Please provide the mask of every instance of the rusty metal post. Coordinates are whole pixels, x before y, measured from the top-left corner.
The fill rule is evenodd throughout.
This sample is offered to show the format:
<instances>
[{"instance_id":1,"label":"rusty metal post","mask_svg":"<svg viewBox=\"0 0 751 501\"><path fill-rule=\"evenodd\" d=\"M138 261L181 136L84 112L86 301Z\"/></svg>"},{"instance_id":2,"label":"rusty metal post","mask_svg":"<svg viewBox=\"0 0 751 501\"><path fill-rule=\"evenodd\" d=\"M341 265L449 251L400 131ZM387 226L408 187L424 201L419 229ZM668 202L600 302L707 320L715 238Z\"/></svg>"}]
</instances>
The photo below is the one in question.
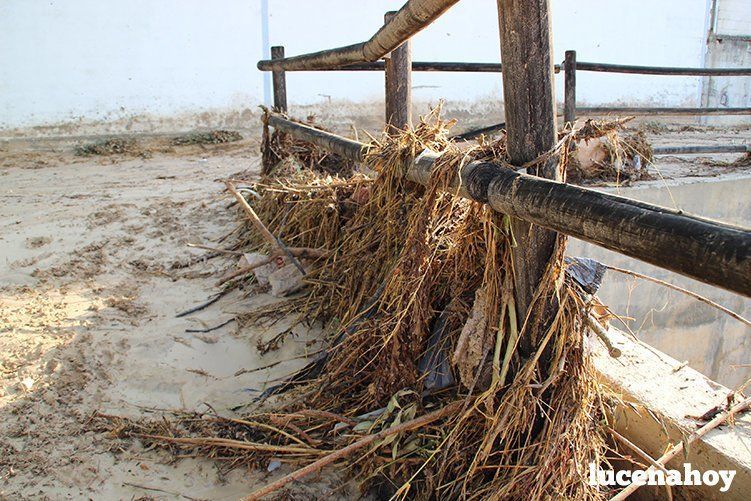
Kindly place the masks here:
<instances>
[{"instance_id":1,"label":"rusty metal post","mask_svg":"<svg viewBox=\"0 0 751 501\"><path fill-rule=\"evenodd\" d=\"M503 85L508 154L512 164L519 166L531 161L554 147L557 135L554 84L554 69L550 23L550 9L548 0L497 0L500 30ZM517 244L512 253L514 267L515 299L519 322L523 324L537 288L554 251L557 234L519 219L512 219L512 228ZM530 174L550 179L561 179L555 157L531 169ZM531 354L540 341L531 337L538 333L520 339L520 348L524 354ZM538 314L545 317L546 313L542 311ZM546 319L537 317L544 324Z\"/></svg>"},{"instance_id":2,"label":"rusty metal post","mask_svg":"<svg viewBox=\"0 0 751 501\"><path fill-rule=\"evenodd\" d=\"M568 123L573 123L576 118L576 70L577 66L576 59L576 51L570 50L565 52L564 69L565 73L564 96L564 121Z\"/></svg>"},{"instance_id":3,"label":"rusty metal post","mask_svg":"<svg viewBox=\"0 0 751 501\"><path fill-rule=\"evenodd\" d=\"M272 72L273 90L274 110L280 112L286 113L288 110L287 106L286 85L286 76L284 70L275 70ZM271 59L283 59L285 52L283 46L273 46L271 49Z\"/></svg>"},{"instance_id":4,"label":"rusty metal post","mask_svg":"<svg viewBox=\"0 0 751 501\"><path fill-rule=\"evenodd\" d=\"M411 110L411 80L412 66L411 41L407 40L387 56L385 60L385 112L387 125L397 129L403 129L411 125L412 121ZM397 12L387 12L385 16L385 23L389 22Z\"/></svg>"}]
</instances>

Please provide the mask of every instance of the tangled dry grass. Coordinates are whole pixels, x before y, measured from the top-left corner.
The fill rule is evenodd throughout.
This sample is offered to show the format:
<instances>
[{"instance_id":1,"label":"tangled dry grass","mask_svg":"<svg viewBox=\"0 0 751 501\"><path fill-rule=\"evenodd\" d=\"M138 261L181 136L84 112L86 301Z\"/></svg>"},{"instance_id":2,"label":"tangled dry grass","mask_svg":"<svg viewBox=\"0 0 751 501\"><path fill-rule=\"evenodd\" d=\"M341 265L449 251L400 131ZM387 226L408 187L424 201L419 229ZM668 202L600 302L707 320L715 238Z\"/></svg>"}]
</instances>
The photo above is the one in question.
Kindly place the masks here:
<instances>
[{"instance_id":1,"label":"tangled dry grass","mask_svg":"<svg viewBox=\"0 0 751 501\"><path fill-rule=\"evenodd\" d=\"M172 144L177 146L188 145L221 144L243 140L243 138L241 134L235 131L225 130L212 130L205 132L196 132L183 135L176 137L171 140Z\"/></svg>"},{"instance_id":2,"label":"tangled dry grass","mask_svg":"<svg viewBox=\"0 0 751 501\"><path fill-rule=\"evenodd\" d=\"M118 138L112 138L78 146L75 150L76 155L81 156L98 156L121 155L139 155L144 152L139 146L135 140Z\"/></svg>"},{"instance_id":3,"label":"tangled dry grass","mask_svg":"<svg viewBox=\"0 0 751 501\"><path fill-rule=\"evenodd\" d=\"M277 395L256 411L241 418L186 414L169 421L134 422L106 416L107 425L118 436L137 436L149 444L169 448L175 455L190 453L220 458L229 463L266 467L273 461L300 466L333 456L369 487L397 499L600 499L608 493L586 483L588 464L605 462L606 398L595 380L585 345L585 323L590 307L588 297L566 273L563 258L565 239L561 236L530 309L547 308L549 321L536 321L534 315L520 316L515 304L512 253L526 251L516 245L509 218L451 191L451 182L466 162L483 159L506 169L504 141L460 147L448 140L447 126L434 111L412 130L384 136L370 147L364 162L366 170L379 173L374 177L313 162L277 178L273 171L250 187L257 196L251 203L272 232L290 246L327 250L307 273L308 293L287 302L285 308L249 313L239 320L246 322L297 311L301 320L326 324L329 346L289 380L266 391L266 396ZM573 141L608 134L622 124L588 122L581 130L564 132L557 148L563 170ZM406 172L415 157L426 149L442 153L428 187L408 182ZM282 158L286 147L299 157L302 144L266 136L267 155ZM265 244L253 231L244 231L237 248L263 250ZM541 341L529 352L522 351L520 340L531 337ZM333 455L367 439L369 445L342 456Z\"/></svg>"},{"instance_id":4,"label":"tangled dry grass","mask_svg":"<svg viewBox=\"0 0 751 501\"><path fill-rule=\"evenodd\" d=\"M605 134L586 139L578 144L579 148L599 150L600 155L596 154L584 161L581 155L577 155L575 150L571 149L567 173L569 182L580 184L589 184L607 182L614 182L618 184L627 184L633 181L653 179L647 167L653 163L653 154L651 145L647 141L644 131L639 131L629 134L624 134L621 127L617 127L599 131ZM623 122L609 122L613 124L623 124Z\"/></svg>"}]
</instances>

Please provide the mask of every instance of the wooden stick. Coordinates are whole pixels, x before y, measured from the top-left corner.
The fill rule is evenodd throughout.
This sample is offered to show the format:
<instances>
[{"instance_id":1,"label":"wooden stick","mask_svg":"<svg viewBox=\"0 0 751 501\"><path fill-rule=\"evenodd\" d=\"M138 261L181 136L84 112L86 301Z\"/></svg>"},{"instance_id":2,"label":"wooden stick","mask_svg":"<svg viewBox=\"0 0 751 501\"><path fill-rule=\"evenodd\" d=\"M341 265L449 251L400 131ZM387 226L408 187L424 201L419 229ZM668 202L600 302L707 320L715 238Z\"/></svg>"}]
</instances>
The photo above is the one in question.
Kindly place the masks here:
<instances>
[{"instance_id":1,"label":"wooden stick","mask_svg":"<svg viewBox=\"0 0 751 501\"><path fill-rule=\"evenodd\" d=\"M747 410L751 405L751 398L747 398L717 416L709 422L691 434L687 439L676 444L655 462L663 466L683 451L686 445L690 445L707 434L710 431L723 424L731 417L740 412ZM637 490L641 485L632 483L616 495L609 500L612 501L620 501L624 500L631 494ZM656 470L654 466L650 466L646 473Z\"/></svg>"},{"instance_id":2,"label":"wooden stick","mask_svg":"<svg viewBox=\"0 0 751 501\"><path fill-rule=\"evenodd\" d=\"M742 76L751 75L751 68L704 68L670 67L642 66L587 62L577 62L577 69L584 71L593 71L615 73L628 73L658 75L675 75L698 76Z\"/></svg>"},{"instance_id":3,"label":"wooden stick","mask_svg":"<svg viewBox=\"0 0 751 501\"><path fill-rule=\"evenodd\" d=\"M590 326L597 336L603 343L607 347L609 355L613 358L617 358L621 356L622 353L620 349L619 349L614 346L609 338L607 331L598 321L595 317L590 314L587 319Z\"/></svg>"},{"instance_id":4,"label":"wooden stick","mask_svg":"<svg viewBox=\"0 0 751 501\"><path fill-rule=\"evenodd\" d=\"M277 69L272 72L274 111L286 113L287 109L286 80L285 70ZM285 51L283 46L273 46L271 49L271 55L272 59L284 59Z\"/></svg>"},{"instance_id":5,"label":"wooden stick","mask_svg":"<svg viewBox=\"0 0 751 501\"><path fill-rule=\"evenodd\" d=\"M480 73L502 73L502 63L453 62L412 61L411 66L412 71L427 72L457 72ZM322 66L313 71L351 71L356 72L385 71L385 61L380 61L350 64L345 66ZM554 68L555 73L560 73L562 66L556 64ZM286 71L295 71L287 69Z\"/></svg>"},{"instance_id":6,"label":"wooden stick","mask_svg":"<svg viewBox=\"0 0 751 501\"><path fill-rule=\"evenodd\" d=\"M296 257L303 259L317 259L326 257L329 255L329 251L325 249L319 249L303 247L288 247L289 251Z\"/></svg>"},{"instance_id":7,"label":"wooden stick","mask_svg":"<svg viewBox=\"0 0 751 501\"><path fill-rule=\"evenodd\" d=\"M385 63L385 104L387 131L391 132L403 130L411 125L412 121L411 110L411 41L407 40L391 52ZM386 24L393 18L396 12L387 12L385 17Z\"/></svg>"},{"instance_id":8,"label":"wooden stick","mask_svg":"<svg viewBox=\"0 0 751 501\"><path fill-rule=\"evenodd\" d=\"M576 58L576 51L570 50L565 52L565 58L564 67L565 71L564 90L564 121L568 123L574 123L576 116L576 71L577 67Z\"/></svg>"},{"instance_id":9,"label":"wooden stick","mask_svg":"<svg viewBox=\"0 0 751 501\"><path fill-rule=\"evenodd\" d=\"M318 471L330 464L353 453L354 452L388 436L400 433L424 426L445 416L452 413L460 407L463 401L458 401L450 404L440 409L399 425L394 426L371 435L366 436L344 448L333 452L308 465L293 472L273 482L243 498L243 501L254 501L280 489L292 481L298 480L310 474Z\"/></svg>"},{"instance_id":10,"label":"wooden stick","mask_svg":"<svg viewBox=\"0 0 751 501\"><path fill-rule=\"evenodd\" d=\"M459 187L458 195L489 205L495 210L641 260L751 298L751 233L748 229L698 217L687 213L585 188L535 177L493 164L474 162L465 166L450 186L453 193ZM362 161L368 145L289 120L277 114L270 114L269 125L355 161ZM438 155L423 152L406 172L409 180L424 185L428 183Z\"/></svg>"},{"instance_id":11,"label":"wooden stick","mask_svg":"<svg viewBox=\"0 0 751 501\"><path fill-rule=\"evenodd\" d=\"M613 429L608 430L615 439L634 451L643 459L650 463L654 467L666 473L668 472L665 467L659 463L647 453ZM668 501L672 501L673 497L671 485L665 484Z\"/></svg>"},{"instance_id":12,"label":"wooden stick","mask_svg":"<svg viewBox=\"0 0 751 501\"><path fill-rule=\"evenodd\" d=\"M228 292L222 291L211 297L205 302L181 312L176 314L175 318L180 318L204 309L213 304L217 302L222 297Z\"/></svg>"},{"instance_id":13,"label":"wooden stick","mask_svg":"<svg viewBox=\"0 0 751 501\"><path fill-rule=\"evenodd\" d=\"M717 76L746 76L751 75L751 68L680 68L645 66L637 66L587 62L579 61L576 68L581 71L615 73L624 73L650 75ZM412 63L412 71L439 72L502 72L502 65L498 63L416 61ZM349 64L344 66L332 65L321 65L312 70L300 70L296 68L286 68L286 71L384 71L384 61L369 62ZM263 71L273 71L272 67L265 62L259 63L259 69ZM559 73L566 64L554 66L555 73Z\"/></svg>"},{"instance_id":14,"label":"wooden stick","mask_svg":"<svg viewBox=\"0 0 751 501\"><path fill-rule=\"evenodd\" d=\"M250 219L253 224L267 242L274 248L279 250L288 257L291 263L295 265L304 276L306 273L303 267L286 246L282 243L280 239L274 236L266 227L252 208L245 199L235 188L231 182L225 181L227 189L234 195L238 202Z\"/></svg>"},{"instance_id":15,"label":"wooden stick","mask_svg":"<svg viewBox=\"0 0 751 501\"><path fill-rule=\"evenodd\" d=\"M229 281L239 276L243 275L252 271L255 269L273 262L276 257L273 255L265 259L252 265L241 268L221 278L216 284L216 286L220 286Z\"/></svg>"},{"instance_id":16,"label":"wooden stick","mask_svg":"<svg viewBox=\"0 0 751 501\"><path fill-rule=\"evenodd\" d=\"M609 265L604 265L607 269L631 276L649 281L669 288L685 294L717 309L727 314L733 318L751 327L751 321L727 308L707 298L696 293L681 287L659 279L633 271Z\"/></svg>"},{"instance_id":17,"label":"wooden stick","mask_svg":"<svg viewBox=\"0 0 751 501\"><path fill-rule=\"evenodd\" d=\"M229 281L237 277L250 272L257 268L273 262L276 257L280 256L280 253L278 249L273 249L269 257L255 264L241 268L223 277L217 282L216 286L220 286ZM296 247L291 247L287 249L294 256L301 259L319 259L328 255L327 251L319 249ZM239 254L243 254L241 251Z\"/></svg>"}]
</instances>

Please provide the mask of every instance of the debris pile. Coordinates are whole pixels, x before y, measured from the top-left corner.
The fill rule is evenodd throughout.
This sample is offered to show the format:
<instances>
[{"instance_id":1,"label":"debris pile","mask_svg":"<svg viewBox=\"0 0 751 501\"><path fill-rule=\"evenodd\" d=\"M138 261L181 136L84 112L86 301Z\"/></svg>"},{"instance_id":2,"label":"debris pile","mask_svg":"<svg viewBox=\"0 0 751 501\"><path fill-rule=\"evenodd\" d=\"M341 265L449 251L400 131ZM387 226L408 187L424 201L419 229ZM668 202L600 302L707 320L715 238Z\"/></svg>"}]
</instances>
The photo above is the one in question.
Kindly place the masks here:
<instances>
[{"instance_id":1,"label":"debris pile","mask_svg":"<svg viewBox=\"0 0 751 501\"><path fill-rule=\"evenodd\" d=\"M276 171L272 166L259 182L232 181L228 186L254 227L240 231L236 249L246 253L244 265L223 286L262 276L253 272L270 263L299 274L304 288L285 303L242 315L240 323L296 313L301 321L325 324L328 334L326 348L316 354L307 366L280 384L267 388L257 411L240 418L194 415L153 423L108 419L119 436L138 436L148 444L166 447L176 454L198 454L265 468L282 462L302 469L254 493L255 497L273 492L291 480L335 463L347 463L367 487L398 498L480 499L555 498L600 499L608 493L587 483L589 463L604 463L607 398L597 383L585 347L585 329L593 310L592 294L567 271L563 256L565 237L561 235L527 315L517 310L511 253L523 252L514 239L510 218L480 203L461 198L449 186L464 164L480 159L507 169L505 139L460 147L448 140L448 129L435 110L412 130L385 135L370 146L361 169L328 170L319 151L311 155L299 141L265 135L265 158L283 162L289 151L300 164L296 169ZM620 128L623 122L588 122L580 129L563 132L555 151L562 171L571 160L574 144L585 139L594 140ZM441 153L427 187L407 181L406 173L415 158L426 149Z\"/></svg>"},{"instance_id":2,"label":"debris pile","mask_svg":"<svg viewBox=\"0 0 751 501\"><path fill-rule=\"evenodd\" d=\"M261 150L262 154L262 169L261 174L266 177L284 178L304 170L314 171L325 174L348 177L353 174L353 167L352 163L335 154L318 147L314 144L296 139L281 131L270 132L264 117L264 125ZM323 130L327 129L316 125L318 129Z\"/></svg>"},{"instance_id":3,"label":"debris pile","mask_svg":"<svg viewBox=\"0 0 751 501\"><path fill-rule=\"evenodd\" d=\"M647 141L644 132L640 131L627 135L623 134L617 129L613 129L603 136L594 138L586 138L579 141L572 152L567 171L567 180L572 183L583 184L610 182L625 186L633 181L653 179L648 169L648 165L653 162L653 155L651 146Z\"/></svg>"},{"instance_id":4,"label":"debris pile","mask_svg":"<svg viewBox=\"0 0 751 501\"><path fill-rule=\"evenodd\" d=\"M220 144L238 141L242 140L243 138L241 134L235 131L223 130L211 130L213 131L191 133L176 137L171 140L172 144L178 146L199 144Z\"/></svg>"},{"instance_id":5,"label":"debris pile","mask_svg":"<svg viewBox=\"0 0 751 501\"><path fill-rule=\"evenodd\" d=\"M106 156L118 154L121 155L140 155L144 153L136 141L132 139L110 138L76 147L75 152L77 156Z\"/></svg>"}]
</instances>

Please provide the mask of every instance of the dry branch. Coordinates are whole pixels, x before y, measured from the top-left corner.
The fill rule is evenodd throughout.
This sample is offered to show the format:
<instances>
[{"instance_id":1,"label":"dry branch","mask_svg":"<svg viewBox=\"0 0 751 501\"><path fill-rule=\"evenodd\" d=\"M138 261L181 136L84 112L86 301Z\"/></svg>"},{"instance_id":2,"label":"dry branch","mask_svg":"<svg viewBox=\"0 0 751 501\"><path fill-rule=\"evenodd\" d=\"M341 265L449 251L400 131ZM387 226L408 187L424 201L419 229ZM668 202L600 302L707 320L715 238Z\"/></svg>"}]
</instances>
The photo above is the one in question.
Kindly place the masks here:
<instances>
[{"instance_id":1,"label":"dry branch","mask_svg":"<svg viewBox=\"0 0 751 501\"><path fill-rule=\"evenodd\" d=\"M751 407L751 398L747 398L729 409L723 412L706 424L694 432L687 438L672 447L655 461L660 465L664 466L677 455L684 451L685 447L690 445L707 434L712 430L725 423L736 414L744 411ZM632 483L616 495L609 501L622 501L638 489L641 485ZM655 466L650 466L647 472L654 471Z\"/></svg>"},{"instance_id":2,"label":"dry branch","mask_svg":"<svg viewBox=\"0 0 751 501\"><path fill-rule=\"evenodd\" d=\"M254 501L280 489L291 482L316 472L340 459L344 458L365 447L389 436L398 434L425 426L458 410L464 401L449 404L442 408L407 422L389 428L362 438L342 449L333 452L308 465L293 472L252 493L243 499L243 501Z\"/></svg>"},{"instance_id":3,"label":"dry branch","mask_svg":"<svg viewBox=\"0 0 751 501\"><path fill-rule=\"evenodd\" d=\"M751 327L751 320L747 319L735 312L703 296L684 288L656 278L630 270L625 269L609 265L604 265L607 269L655 283L664 286L692 297L706 304L719 310L746 325Z\"/></svg>"},{"instance_id":4,"label":"dry branch","mask_svg":"<svg viewBox=\"0 0 751 501\"><path fill-rule=\"evenodd\" d=\"M239 192L235 188L231 182L227 181L226 184L227 188L234 196L238 202L250 219L253 224L267 242L271 245L272 249L277 249L287 256L292 264L294 264L304 276L307 272L286 246L282 243L280 239L274 236L263 223L253 209Z\"/></svg>"},{"instance_id":5,"label":"dry branch","mask_svg":"<svg viewBox=\"0 0 751 501\"><path fill-rule=\"evenodd\" d=\"M258 61L257 68L262 71L281 70L289 71L302 70L315 70L321 68L328 68L364 62L376 61L398 47L404 42L431 23L459 0L410 0L397 12L393 19L376 32L368 41L347 46L292 57Z\"/></svg>"}]
</instances>

